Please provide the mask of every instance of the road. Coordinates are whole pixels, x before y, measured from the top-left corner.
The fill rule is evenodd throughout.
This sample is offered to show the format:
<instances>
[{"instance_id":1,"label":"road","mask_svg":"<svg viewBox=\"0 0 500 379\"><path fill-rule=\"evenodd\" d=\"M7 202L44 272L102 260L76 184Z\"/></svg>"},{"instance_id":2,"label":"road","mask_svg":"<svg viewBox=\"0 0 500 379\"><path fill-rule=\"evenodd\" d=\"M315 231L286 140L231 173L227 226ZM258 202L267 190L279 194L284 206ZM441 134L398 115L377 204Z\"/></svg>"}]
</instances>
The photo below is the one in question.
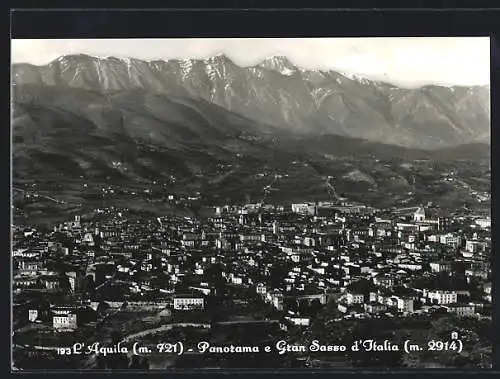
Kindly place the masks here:
<instances>
[{"instance_id":1,"label":"road","mask_svg":"<svg viewBox=\"0 0 500 379\"><path fill-rule=\"evenodd\" d=\"M32 195L35 197L41 198L54 202L58 204L64 204L76 206L82 206L82 204L80 203L73 202L69 202L46 195L40 194L36 192L30 192L21 188L15 187L13 185L12 189L15 191L18 191Z\"/></svg>"},{"instance_id":2,"label":"road","mask_svg":"<svg viewBox=\"0 0 500 379\"><path fill-rule=\"evenodd\" d=\"M279 323L279 320L243 320L239 321L232 321L218 322L215 324L220 325L228 325L247 324L264 324Z\"/></svg>"}]
</instances>

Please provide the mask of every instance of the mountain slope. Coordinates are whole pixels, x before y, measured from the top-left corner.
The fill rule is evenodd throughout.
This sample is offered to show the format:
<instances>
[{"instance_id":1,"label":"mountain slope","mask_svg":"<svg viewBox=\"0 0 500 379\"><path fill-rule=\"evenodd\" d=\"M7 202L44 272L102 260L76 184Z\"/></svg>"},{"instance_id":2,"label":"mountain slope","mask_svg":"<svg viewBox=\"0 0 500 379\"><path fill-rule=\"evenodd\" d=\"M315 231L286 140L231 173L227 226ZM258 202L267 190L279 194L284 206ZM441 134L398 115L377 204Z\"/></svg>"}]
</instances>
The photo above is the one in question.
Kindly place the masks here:
<instances>
[{"instance_id":1,"label":"mountain slope","mask_svg":"<svg viewBox=\"0 0 500 379\"><path fill-rule=\"evenodd\" d=\"M105 95L77 88L60 90L55 87L36 86L20 87L14 89L14 112L13 129L15 174L36 175L38 163L45 169L59 169L61 164L72 169L62 171L60 175L91 175L95 172L119 172L126 177L141 178L150 170L152 176L159 174L170 175L169 164L182 174L191 175L197 165L216 165L218 161L229 161L238 160L237 155L247 154L265 158L265 154L271 154L272 138L267 136L273 129L200 100L187 98L162 96L139 90L122 91ZM49 158L61 157L60 161L52 159L48 166L43 166L43 155ZM34 164L22 164L22 160L31 158ZM263 142L257 147L253 147L256 140ZM141 148L146 149L150 153L140 152ZM97 164L96 171L91 169ZM102 169L108 165L108 171Z\"/></svg>"},{"instance_id":2,"label":"mountain slope","mask_svg":"<svg viewBox=\"0 0 500 379\"><path fill-rule=\"evenodd\" d=\"M450 87L428 86L416 89L399 88L393 85L330 71L309 71L298 68L284 57L272 57L253 67L239 67L223 54L203 60L191 59L147 62L135 59L99 58L83 55L62 56L45 66L18 64L12 65L12 80L15 87L29 84L67 88L80 88L103 94L136 89L169 96L199 98L264 124L273 125L283 130L302 134L317 135L326 133L360 138L403 146L430 149L488 140L490 132L490 108L489 89L485 87Z\"/></svg>"},{"instance_id":3,"label":"mountain slope","mask_svg":"<svg viewBox=\"0 0 500 379\"><path fill-rule=\"evenodd\" d=\"M105 94L85 89L55 86L16 85L13 91L13 177L15 186L36 184L53 197L68 196L79 199L88 195L82 186L88 182L96 190L109 184L141 191L155 182L162 186L160 192L191 194L200 192L208 203L243 200L248 196L252 199L282 202L287 201L322 200L330 198L327 188L327 177L333 178L338 192L346 194L348 198L370 204L387 206L407 201L418 203L428 199L456 204L473 198L461 186L442 181L443 175L465 168L465 182L473 175L472 188L482 191L489 185L483 179L488 167L489 149L484 143L434 151L412 149L330 134L314 135L293 134L239 115L201 99L163 95L140 89L109 91ZM468 160L465 166L459 162L460 157Z\"/></svg>"}]
</instances>

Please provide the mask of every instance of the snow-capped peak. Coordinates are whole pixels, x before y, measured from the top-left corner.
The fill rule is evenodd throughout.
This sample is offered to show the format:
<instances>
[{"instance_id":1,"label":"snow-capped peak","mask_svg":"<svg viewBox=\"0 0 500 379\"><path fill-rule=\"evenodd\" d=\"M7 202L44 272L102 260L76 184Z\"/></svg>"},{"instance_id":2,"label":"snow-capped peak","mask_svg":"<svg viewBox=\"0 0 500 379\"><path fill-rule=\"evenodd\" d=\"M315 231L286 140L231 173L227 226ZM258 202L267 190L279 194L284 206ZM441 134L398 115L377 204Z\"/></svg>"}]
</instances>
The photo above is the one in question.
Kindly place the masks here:
<instances>
[{"instance_id":1,"label":"snow-capped peak","mask_svg":"<svg viewBox=\"0 0 500 379\"><path fill-rule=\"evenodd\" d=\"M234 65L233 61L223 53L221 53L214 56L204 59L204 62L210 64L226 65L230 66Z\"/></svg>"},{"instance_id":2,"label":"snow-capped peak","mask_svg":"<svg viewBox=\"0 0 500 379\"><path fill-rule=\"evenodd\" d=\"M264 59L259 65L259 66L272 70L279 72L283 75L289 76L293 74L299 70L293 63L292 64L286 56L277 55Z\"/></svg>"},{"instance_id":3,"label":"snow-capped peak","mask_svg":"<svg viewBox=\"0 0 500 379\"><path fill-rule=\"evenodd\" d=\"M340 74L345 77L351 80L357 81L362 83L366 83L370 81L370 80L363 76L355 73L341 72Z\"/></svg>"},{"instance_id":4,"label":"snow-capped peak","mask_svg":"<svg viewBox=\"0 0 500 379\"><path fill-rule=\"evenodd\" d=\"M296 71L292 69L286 68L285 68L279 72L284 75L289 76L293 75Z\"/></svg>"}]
</instances>

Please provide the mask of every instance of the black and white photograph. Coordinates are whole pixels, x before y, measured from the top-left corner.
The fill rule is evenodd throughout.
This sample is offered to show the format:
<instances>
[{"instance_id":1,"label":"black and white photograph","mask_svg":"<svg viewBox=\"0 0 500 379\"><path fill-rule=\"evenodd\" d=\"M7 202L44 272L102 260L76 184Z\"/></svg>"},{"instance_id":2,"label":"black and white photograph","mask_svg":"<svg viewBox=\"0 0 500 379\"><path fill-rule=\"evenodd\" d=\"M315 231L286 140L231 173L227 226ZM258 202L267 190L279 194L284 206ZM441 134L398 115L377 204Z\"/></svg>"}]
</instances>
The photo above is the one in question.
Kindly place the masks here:
<instances>
[{"instance_id":1,"label":"black and white photograph","mask_svg":"<svg viewBox=\"0 0 500 379\"><path fill-rule=\"evenodd\" d=\"M12 199L11 254L12 371L61 370L157 370L170 371L211 370L488 369L492 368L492 295L490 101L490 37L424 37L296 38L235 38L11 39L11 109Z\"/></svg>"}]
</instances>

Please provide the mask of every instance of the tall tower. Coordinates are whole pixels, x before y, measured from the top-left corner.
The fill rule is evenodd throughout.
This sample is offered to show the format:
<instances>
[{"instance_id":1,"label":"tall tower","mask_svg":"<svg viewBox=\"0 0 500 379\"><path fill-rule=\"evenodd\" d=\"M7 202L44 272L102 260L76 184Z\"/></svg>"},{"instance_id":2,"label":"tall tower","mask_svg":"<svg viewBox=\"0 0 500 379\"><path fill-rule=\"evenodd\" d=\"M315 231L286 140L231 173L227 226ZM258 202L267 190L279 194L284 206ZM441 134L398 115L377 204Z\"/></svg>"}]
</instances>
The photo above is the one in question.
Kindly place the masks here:
<instances>
[{"instance_id":1,"label":"tall tower","mask_svg":"<svg viewBox=\"0 0 500 379\"><path fill-rule=\"evenodd\" d=\"M274 221L273 224L273 234L276 235L279 233L279 225L277 221Z\"/></svg>"}]
</instances>

